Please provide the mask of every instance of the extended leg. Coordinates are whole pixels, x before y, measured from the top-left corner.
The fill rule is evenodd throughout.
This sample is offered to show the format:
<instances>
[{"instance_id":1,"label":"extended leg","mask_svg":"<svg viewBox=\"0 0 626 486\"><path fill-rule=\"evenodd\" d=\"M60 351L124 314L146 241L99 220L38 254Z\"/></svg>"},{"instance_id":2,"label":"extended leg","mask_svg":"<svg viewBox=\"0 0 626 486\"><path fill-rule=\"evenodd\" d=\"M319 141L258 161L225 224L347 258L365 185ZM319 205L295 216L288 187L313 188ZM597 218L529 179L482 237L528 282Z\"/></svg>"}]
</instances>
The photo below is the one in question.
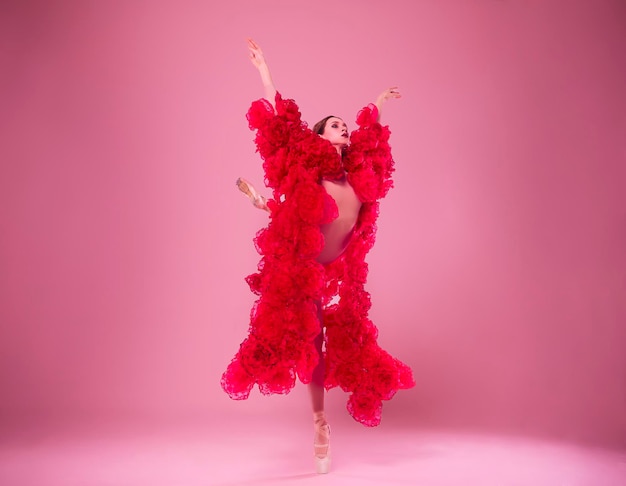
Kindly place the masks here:
<instances>
[{"instance_id":1,"label":"extended leg","mask_svg":"<svg viewBox=\"0 0 626 486\"><path fill-rule=\"evenodd\" d=\"M240 191L244 193L251 201L254 206L265 211L270 212L270 210L267 206L265 197L257 193L255 189L250 182L249 182L241 177L237 179L236 184Z\"/></svg>"}]
</instances>

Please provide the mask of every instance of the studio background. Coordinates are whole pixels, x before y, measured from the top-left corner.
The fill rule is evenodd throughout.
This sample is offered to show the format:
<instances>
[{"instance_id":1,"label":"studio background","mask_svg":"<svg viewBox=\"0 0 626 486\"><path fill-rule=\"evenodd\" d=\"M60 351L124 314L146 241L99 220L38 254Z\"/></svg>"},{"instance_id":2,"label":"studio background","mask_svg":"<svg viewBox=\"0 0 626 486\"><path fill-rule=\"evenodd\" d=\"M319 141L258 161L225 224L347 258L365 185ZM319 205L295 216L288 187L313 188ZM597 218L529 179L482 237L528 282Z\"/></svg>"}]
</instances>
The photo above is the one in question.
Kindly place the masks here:
<instances>
[{"instance_id":1,"label":"studio background","mask_svg":"<svg viewBox=\"0 0 626 486\"><path fill-rule=\"evenodd\" d=\"M256 388L248 402L232 402L221 390L218 379L245 336L253 297L244 281L259 261L251 240L268 219L238 192L233 182L242 175L261 187L264 173L244 116L251 102L264 95L258 74L247 59L246 36L262 45L280 93L296 100L310 125L330 113L343 117L353 129L356 112L389 86L399 86L404 97L386 103L382 122L391 125L396 187L382 203L377 242L369 257L372 318L379 328L381 345L413 368L417 386L384 404L383 424L519 433L614 446L626 445L626 195L626 66L626 5L619 0L591 1L299 1L176 2L4 1L0 5L0 296L0 426L28 423L88 423L101 420L236 420L255 413L267 420L310 415L306 388L300 385L287 397L261 397ZM341 421L347 396L337 389L329 394L329 413Z\"/></svg>"}]
</instances>

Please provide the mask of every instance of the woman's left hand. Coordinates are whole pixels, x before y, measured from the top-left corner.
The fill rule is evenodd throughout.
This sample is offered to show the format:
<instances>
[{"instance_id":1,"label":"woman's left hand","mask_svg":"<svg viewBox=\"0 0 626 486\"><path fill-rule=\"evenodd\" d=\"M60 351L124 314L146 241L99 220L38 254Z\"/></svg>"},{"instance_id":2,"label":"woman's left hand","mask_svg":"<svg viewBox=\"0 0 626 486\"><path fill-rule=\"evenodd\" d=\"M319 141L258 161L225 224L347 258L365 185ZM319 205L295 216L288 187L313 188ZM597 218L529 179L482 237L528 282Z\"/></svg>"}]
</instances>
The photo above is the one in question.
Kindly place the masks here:
<instances>
[{"instance_id":1,"label":"woman's left hand","mask_svg":"<svg viewBox=\"0 0 626 486\"><path fill-rule=\"evenodd\" d=\"M399 93L398 87L391 87L382 92L378 97L376 103L377 105L389 99L394 98L400 98L401 96L400 91Z\"/></svg>"},{"instance_id":2,"label":"woman's left hand","mask_svg":"<svg viewBox=\"0 0 626 486\"><path fill-rule=\"evenodd\" d=\"M375 103L378 109L379 115L379 120L381 113L382 109L382 105L389 99L394 99L401 98L401 95L397 87L391 87L382 92L378 97Z\"/></svg>"}]
</instances>

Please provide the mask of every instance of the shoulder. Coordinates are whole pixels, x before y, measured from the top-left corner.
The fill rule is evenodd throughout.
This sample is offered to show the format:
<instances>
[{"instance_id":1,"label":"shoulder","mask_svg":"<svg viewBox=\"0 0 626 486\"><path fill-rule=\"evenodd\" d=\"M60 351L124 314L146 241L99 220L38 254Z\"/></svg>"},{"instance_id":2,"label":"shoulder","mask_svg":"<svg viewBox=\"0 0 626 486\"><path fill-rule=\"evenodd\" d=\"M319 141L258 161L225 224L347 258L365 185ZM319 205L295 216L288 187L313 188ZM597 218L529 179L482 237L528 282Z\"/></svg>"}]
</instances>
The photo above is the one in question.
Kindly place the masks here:
<instances>
[{"instance_id":1,"label":"shoulder","mask_svg":"<svg viewBox=\"0 0 626 486\"><path fill-rule=\"evenodd\" d=\"M298 106L293 99L283 99L278 91L273 104L268 100L264 98L259 99L252 102L246 116L251 130L260 129L273 119L276 118L291 125L301 126L303 123L301 119L301 114Z\"/></svg>"}]
</instances>

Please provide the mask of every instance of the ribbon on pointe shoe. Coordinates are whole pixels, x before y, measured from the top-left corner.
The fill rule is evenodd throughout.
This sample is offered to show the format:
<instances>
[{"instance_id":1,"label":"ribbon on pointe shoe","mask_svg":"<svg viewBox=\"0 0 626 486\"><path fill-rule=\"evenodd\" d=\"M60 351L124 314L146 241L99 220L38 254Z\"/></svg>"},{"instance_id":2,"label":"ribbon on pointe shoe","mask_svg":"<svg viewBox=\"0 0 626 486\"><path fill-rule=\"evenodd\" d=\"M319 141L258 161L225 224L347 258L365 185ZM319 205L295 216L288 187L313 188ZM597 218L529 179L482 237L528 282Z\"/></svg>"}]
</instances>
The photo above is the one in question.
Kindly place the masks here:
<instances>
[{"instance_id":1,"label":"ribbon on pointe shoe","mask_svg":"<svg viewBox=\"0 0 626 486\"><path fill-rule=\"evenodd\" d=\"M315 432L314 439L314 450L317 473L324 474L329 472L330 464L330 427L325 418L323 412L318 412L314 414L314 428Z\"/></svg>"},{"instance_id":2,"label":"ribbon on pointe shoe","mask_svg":"<svg viewBox=\"0 0 626 486\"><path fill-rule=\"evenodd\" d=\"M255 189L252 184L245 179L241 177L237 179L236 184L240 191L246 195L250 199L252 203L256 208L271 212L267 205L267 201L265 197L257 193Z\"/></svg>"}]
</instances>

